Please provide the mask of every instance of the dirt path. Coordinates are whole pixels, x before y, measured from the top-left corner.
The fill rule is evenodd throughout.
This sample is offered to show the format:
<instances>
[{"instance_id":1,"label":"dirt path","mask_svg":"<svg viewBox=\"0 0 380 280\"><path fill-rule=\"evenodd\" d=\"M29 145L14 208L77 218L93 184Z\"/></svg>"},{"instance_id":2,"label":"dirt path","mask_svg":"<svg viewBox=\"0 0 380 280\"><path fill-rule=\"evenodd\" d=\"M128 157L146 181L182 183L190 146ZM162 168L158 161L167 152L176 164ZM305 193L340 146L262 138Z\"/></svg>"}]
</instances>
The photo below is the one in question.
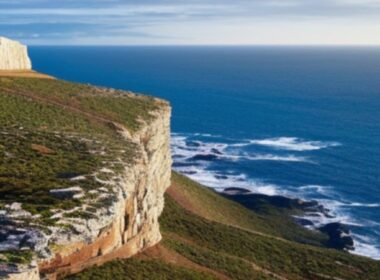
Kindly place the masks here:
<instances>
[{"instance_id":1,"label":"dirt path","mask_svg":"<svg viewBox=\"0 0 380 280\"><path fill-rule=\"evenodd\" d=\"M54 77L44 74L40 73L30 70L14 71L10 71L0 70L0 77L21 77L32 78L51 79L55 79Z\"/></svg>"},{"instance_id":2,"label":"dirt path","mask_svg":"<svg viewBox=\"0 0 380 280\"><path fill-rule=\"evenodd\" d=\"M7 88L0 88L0 90L7 94L20 96L22 97L31 99L37 102L42 103L48 105L55 106L69 111L75 113L79 114L85 117L91 121L97 121L107 125L114 128L118 131L126 131L126 128L122 125L114 121L84 110L80 108L67 104L65 104L56 100L45 98L32 93L18 91Z\"/></svg>"},{"instance_id":3,"label":"dirt path","mask_svg":"<svg viewBox=\"0 0 380 280\"><path fill-rule=\"evenodd\" d=\"M209 268L200 265L190 260L176 252L165 247L159 244L155 246L147 249L143 252L136 256L136 258L143 259L156 259L172 264L195 270L212 274L219 279L224 280L232 280L229 277L219 272Z\"/></svg>"}]
</instances>

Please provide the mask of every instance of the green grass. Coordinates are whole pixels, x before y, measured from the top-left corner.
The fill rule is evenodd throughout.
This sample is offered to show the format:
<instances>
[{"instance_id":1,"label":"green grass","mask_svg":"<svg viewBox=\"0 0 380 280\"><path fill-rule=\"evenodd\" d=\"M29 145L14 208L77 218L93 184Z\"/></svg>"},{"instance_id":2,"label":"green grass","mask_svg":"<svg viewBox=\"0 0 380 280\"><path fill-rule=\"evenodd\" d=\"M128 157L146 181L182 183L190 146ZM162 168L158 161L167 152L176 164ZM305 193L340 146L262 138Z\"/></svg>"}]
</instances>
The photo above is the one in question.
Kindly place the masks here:
<instances>
[{"instance_id":1,"label":"green grass","mask_svg":"<svg viewBox=\"0 0 380 280\"><path fill-rule=\"evenodd\" d=\"M377 279L380 274L380 262L340 251L295 242L293 236L302 229L294 228L293 234L289 227L276 218L277 212L276 208L271 209L267 217L257 218L255 213L242 207L231 201L226 199L190 180L174 173L173 179L176 190L182 195L181 203L185 203L187 207L191 207L194 211L188 211L178 204L170 195L166 195L165 208L160 220L161 230L163 238L161 245L176 252L199 265L234 279L244 280L265 279L277 279L274 274L294 280L301 279L339 279ZM175 279L174 271L157 269L157 275L147 275L145 279ZM272 231L272 226L265 227L265 220L271 225L271 219L276 220L280 228L287 228L291 240L286 240L277 229ZM100 275L107 275L116 263L109 263L95 269ZM136 267L128 267L120 277L128 277L129 273L135 273ZM252 233L262 229L266 230L265 235ZM90 268L83 273L88 276L94 268ZM161 263L160 267L166 267L167 264ZM81 272L75 277L81 277Z\"/></svg>"},{"instance_id":2,"label":"green grass","mask_svg":"<svg viewBox=\"0 0 380 280\"><path fill-rule=\"evenodd\" d=\"M98 182L94 176L102 180L108 180L121 175L127 165L132 165L139 156L135 143L121 136L111 123L118 122L132 132L140 128L141 124L153 120L153 112L165 106L164 102L148 97L135 95L125 92L56 80L23 78L8 78L0 77L0 209L14 202L22 203L22 208L31 213L34 217L20 217L16 220L20 226L33 226L49 232L48 226L60 226L69 230L73 228L66 224L61 224L59 219L51 217L58 210L66 211L88 203L94 209L108 206L112 201L112 197L97 200L97 195L89 192L103 186L111 190L113 186ZM61 199L51 195L50 190L66 188L80 185L86 196L79 199ZM62 217L88 219L96 217L87 209L79 209L71 213L65 213ZM103 166L114 171L112 175L100 172ZM75 181L69 180L76 176L84 176L85 180Z\"/></svg>"},{"instance_id":3,"label":"green grass","mask_svg":"<svg viewBox=\"0 0 380 280\"><path fill-rule=\"evenodd\" d=\"M141 126L141 122L150 122L154 117L152 113L164 105L164 101L159 101L151 97L112 90L81 84L73 83L60 80L46 79L12 78L0 78L0 92L10 90L29 95L36 98L42 98L78 109L84 112L122 124L132 131L138 130Z\"/></svg>"},{"instance_id":4,"label":"green grass","mask_svg":"<svg viewBox=\"0 0 380 280\"><path fill-rule=\"evenodd\" d=\"M24 264L28 264L32 261L33 253L29 250L25 250L21 251L19 250L17 251L1 251L0 254L0 265L3 261L3 263Z\"/></svg>"},{"instance_id":5,"label":"green grass","mask_svg":"<svg viewBox=\"0 0 380 280\"><path fill-rule=\"evenodd\" d=\"M219 272L233 279L240 280L273 279L273 278L260 271L254 269L251 263L241 258L237 258L237 257L211 250L202 246L198 246L193 243L187 243L169 236L165 236L163 243L168 247L180 253L180 254L197 263Z\"/></svg>"},{"instance_id":6,"label":"green grass","mask_svg":"<svg viewBox=\"0 0 380 280\"><path fill-rule=\"evenodd\" d=\"M93 175L103 167L113 169L113 161L118 157L125 161L131 160L132 151L125 150L128 145L118 146L115 142L108 146L106 142L99 143L95 141L56 133L27 131L27 129L6 129L2 128L0 142L0 204L4 205L14 202L21 202L23 209L42 216L38 219L42 224L51 225L55 221L49 219L53 209L63 209L68 210L81 205L83 199L60 199L50 194L50 190L79 186L86 192L97 189L105 185L98 182ZM45 154L35 149L33 145L38 145L47 149L51 153ZM81 175L86 178L78 182L69 179ZM113 170L117 174L117 167Z\"/></svg>"},{"instance_id":7,"label":"green grass","mask_svg":"<svg viewBox=\"0 0 380 280\"><path fill-rule=\"evenodd\" d=\"M174 184L174 191L180 194L189 203L196 214L210 220L251 230L269 234L302 243L322 246L327 241L328 237L320 232L311 231L299 226L290 216L291 212L283 209L278 208L268 204L260 204L260 211L254 212L233 201L229 200L212 190L197 183L186 177L173 171L172 176Z\"/></svg>"},{"instance_id":8,"label":"green grass","mask_svg":"<svg viewBox=\"0 0 380 280\"><path fill-rule=\"evenodd\" d=\"M291 279L324 279L316 274L321 274L348 279L377 279L380 272L380 263L367 258L351 255L349 253L302 244L291 241L287 241L251 233L247 231L223 224L207 220L195 215L179 206L173 199L167 196L165 209L160 221L163 232L170 239L166 243L173 249L197 263L212 268L216 268L220 271L229 272L229 276L234 274L234 266L230 266L228 262L215 261L215 257L228 256L239 260L243 259L275 273ZM248 276L240 279L253 279Z\"/></svg>"},{"instance_id":9,"label":"green grass","mask_svg":"<svg viewBox=\"0 0 380 280\"><path fill-rule=\"evenodd\" d=\"M93 219L95 209L112 204L112 196L98 201L95 194L88 193L102 186L92 175L97 173L102 180L110 179L110 174L99 174L101 167L111 168L118 175L124 168L121 162L132 164L137 157L135 144L119 135L110 122L116 122L125 126L132 132L138 130L143 122L151 122L155 111L167 105L150 97L137 96L123 92L54 80L15 78L0 78L0 210L13 201L21 202L24 209L39 216L29 220L17 221L22 225L31 225L46 228L60 221L51 218L54 209L70 209L88 202L93 201L85 210L66 213L63 217ZM380 274L380 262L330 249L322 248L327 236L298 227L288 215L294 212L275 207L262 201L257 201L253 212L184 177L174 173L175 190L192 211L186 210L170 196L166 196L166 205L160 221L164 239L162 245L196 263L234 279L274 279L267 271L292 279L325 279L330 276L345 279L377 279ZM133 259L114 261L99 267L90 268L68 279L215 279L212 275L155 260ZM63 188L80 185L87 195L81 199L58 199L50 194L51 189ZM16 263L28 263L32 257L31 251L7 251L0 254L1 262ZM69 180L75 175L84 175L86 180L78 182ZM67 230L73 228L66 224Z\"/></svg>"},{"instance_id":10,"label":"green grass","mask_svg":"<svg viewBox=\"0 0 380 280\"><path fill-rule=\"evenodd\" d=\"M149 279L160 280L177 280L181 279L186 280L216 280L215 276L201 272L169 264L156 260L147 260L129 259L127 260L119 260L113 261L99 267L95 267L86 270L78 274L67 277L68 280L145 280Z\"/></svg>"}]
</instances>

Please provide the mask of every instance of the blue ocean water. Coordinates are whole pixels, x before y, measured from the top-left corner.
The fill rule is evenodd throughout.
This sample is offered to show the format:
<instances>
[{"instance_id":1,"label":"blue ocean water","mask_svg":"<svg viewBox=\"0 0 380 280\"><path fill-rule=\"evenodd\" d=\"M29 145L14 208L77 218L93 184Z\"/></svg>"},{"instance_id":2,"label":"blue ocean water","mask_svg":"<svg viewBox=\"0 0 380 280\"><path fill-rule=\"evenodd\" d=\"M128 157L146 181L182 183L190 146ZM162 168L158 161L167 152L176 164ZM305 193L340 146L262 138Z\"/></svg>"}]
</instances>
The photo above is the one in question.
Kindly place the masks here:
<instances>
[{"instance_id":1,"label":"blue ocean water","mask_svg":"<svg viewBox=\"0 0 380 280\"><path fill-rule=\"evenodd\" d=\"M36 70L69 80L131 90L169 99L173 107L172 130L172 146L175 162L175 169L209 186L219 190L225 187L239 186L267 194L279 194L310 199L317 199L335 214L335 218L313 218L316 225L337 220L349 225L355 239L356 253L380 259L380 48L254 47L31 47L30 53Z\"/></svg>"}]
</instances>

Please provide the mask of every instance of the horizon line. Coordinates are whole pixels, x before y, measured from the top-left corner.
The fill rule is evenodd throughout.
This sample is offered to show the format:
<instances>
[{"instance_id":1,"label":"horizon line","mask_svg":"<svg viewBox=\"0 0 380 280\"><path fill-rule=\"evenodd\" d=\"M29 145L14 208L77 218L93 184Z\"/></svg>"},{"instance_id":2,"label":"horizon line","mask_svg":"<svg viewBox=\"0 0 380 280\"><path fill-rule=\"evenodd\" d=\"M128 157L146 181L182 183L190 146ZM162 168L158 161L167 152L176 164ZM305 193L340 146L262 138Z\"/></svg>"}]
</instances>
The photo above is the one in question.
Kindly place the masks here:
<instances>
[{"instance_id":1,"label":"horizon line","mask_svg":"<svg viewBox=\"0 0 380 280\"><path fill-rule=\"evenodd\" d=\"M366 47L373 48L380 47L380 44L106 44L47 44L26 44L27 46L34 47Z\"/></svg>"}]
</instances>

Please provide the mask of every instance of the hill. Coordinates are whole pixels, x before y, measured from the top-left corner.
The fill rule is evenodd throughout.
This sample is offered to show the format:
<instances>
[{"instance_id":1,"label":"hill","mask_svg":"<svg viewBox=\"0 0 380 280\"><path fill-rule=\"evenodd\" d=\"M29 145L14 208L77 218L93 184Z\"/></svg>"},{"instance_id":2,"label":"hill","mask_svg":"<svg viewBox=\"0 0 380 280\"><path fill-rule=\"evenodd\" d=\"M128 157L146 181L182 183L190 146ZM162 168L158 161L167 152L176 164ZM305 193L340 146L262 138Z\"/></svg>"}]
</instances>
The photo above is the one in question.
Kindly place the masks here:
<instances>
[{"instance_id":1,"label":"hill","mask_svg":"<svg viewBox=\"0 0 380 280\"><path fill-rule=\"evenodd\" d=\"M311 232L291 223L286 213L281 216L279 209L272 205L266 205L272 209L265 214L256 213L174 172L172 185L167 191L165 209L160 219L164 239L160 244L129 260L122 260L111 262L100 267L91 268L68 279L377 279L380 272L380 262L333 249L323 248L323 241L327 237L320 234Z\"/></svg>"},{"instance_id":2,"label":"hill","mask_svg":"<svg viewBox=\"0 0 380 280\"><path fill-rule=\"evenodd\" d=\"M45 277L53 278L79 271L85 267L105 262L118 255L131 256L159 242L161 236L158 226L158 216L162 213L164 192L169 185L171 160L169 145L169 134L170 107L167 102L154 98L127 92L51 79L12 77L0 77L0 277L34 279Z\"/></svg>"}]
</instances>

